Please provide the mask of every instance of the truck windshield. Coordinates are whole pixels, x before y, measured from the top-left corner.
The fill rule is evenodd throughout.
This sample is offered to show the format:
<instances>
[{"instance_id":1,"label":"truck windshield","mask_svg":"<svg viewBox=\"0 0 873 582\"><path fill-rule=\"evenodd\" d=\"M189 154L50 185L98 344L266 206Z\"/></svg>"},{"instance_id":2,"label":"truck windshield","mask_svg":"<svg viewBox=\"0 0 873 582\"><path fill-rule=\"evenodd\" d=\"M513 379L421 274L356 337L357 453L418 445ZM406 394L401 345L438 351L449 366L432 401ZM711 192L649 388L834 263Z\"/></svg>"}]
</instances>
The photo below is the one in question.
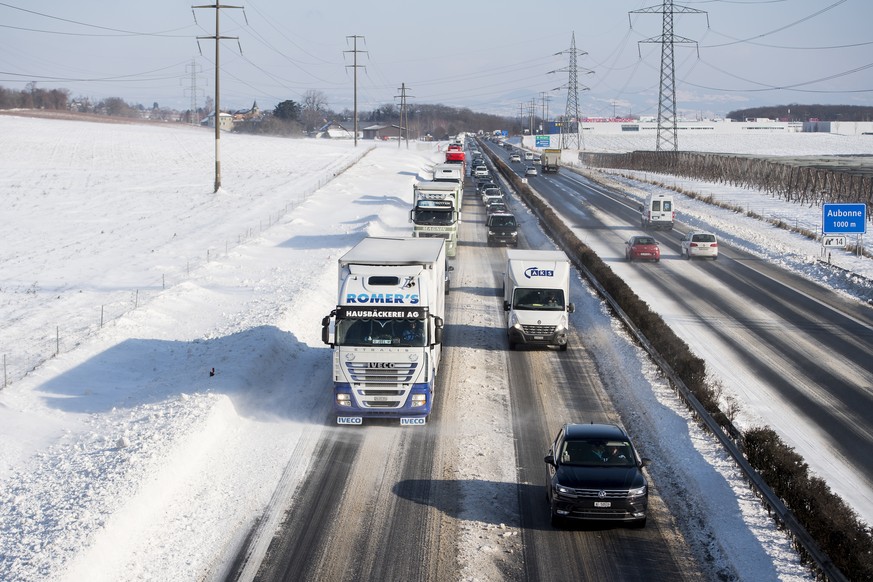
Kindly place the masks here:
<instances>
[{"instance_id":1,"label":"truck windshield","mask_svg":"<svg viewBox=\"0 0 873 582\"><path fill-rule=\"evenodd\" d=\"M426 330L424 320L412 319L338 319L336 323L336 344L343 346L381 346L422 347L426 345Z\"/></svg>"},{"instance_id":2,"label":"truck windshield","mask_svg":"<svg viewBox=\"0 0 873 582\"><path fill-rule=\"evenodd\" d=\"M562 289L517 288L514 294L513 308L517 310L553 310L557 311L564 310L565 306L564 293Z\"/></svg>"},{"instance_id":3,"label":"truck windshield","mask_svg":"<svg viewBox=\"0 0 873 582\"><path fill-rule=\"evenodd\" d=\"M448 225L453 224L453 211L435 210L415 210L413 217L414 224Z\"/></svg>"}]
</instances>

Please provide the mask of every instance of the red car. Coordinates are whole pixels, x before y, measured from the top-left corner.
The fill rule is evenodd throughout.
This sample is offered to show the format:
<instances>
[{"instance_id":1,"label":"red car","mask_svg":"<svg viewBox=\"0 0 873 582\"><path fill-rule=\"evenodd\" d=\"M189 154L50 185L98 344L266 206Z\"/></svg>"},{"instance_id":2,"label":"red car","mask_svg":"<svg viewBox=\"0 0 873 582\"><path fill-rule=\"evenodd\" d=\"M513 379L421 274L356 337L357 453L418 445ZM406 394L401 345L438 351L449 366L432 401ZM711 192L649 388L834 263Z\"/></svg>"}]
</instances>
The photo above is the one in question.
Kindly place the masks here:
<instances>
[{"instance_id":1,"label":"red car","mask_svg":"<svg viewBox=\"0 0 873 582\"><path fill-rule=\"evenodd\" d=\"M625 256L628 261L641 260L648 260L656 262L660 262L660 248L658 243L653 237L646 235L636 235L629 238L626 242L626 247Z\"/></svg>"}]
</instances>

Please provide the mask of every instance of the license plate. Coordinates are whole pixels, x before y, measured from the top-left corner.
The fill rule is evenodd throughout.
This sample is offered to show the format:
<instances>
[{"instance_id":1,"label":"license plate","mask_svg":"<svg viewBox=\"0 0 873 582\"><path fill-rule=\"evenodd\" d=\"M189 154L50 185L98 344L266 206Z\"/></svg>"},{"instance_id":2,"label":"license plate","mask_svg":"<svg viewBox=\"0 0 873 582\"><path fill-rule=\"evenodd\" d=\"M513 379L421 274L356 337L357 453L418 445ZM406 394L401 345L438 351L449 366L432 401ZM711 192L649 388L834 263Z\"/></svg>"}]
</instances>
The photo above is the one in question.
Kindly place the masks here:
<instances>
[{"instance_id":1,"label":"license plate","mask_svg":"<svg viewBox=\"0 0 873 582\"><path fill-rule=\"evenodd\" d=\"M337 424L342 425L362 425L362 417L347 417L337 416Z\"/></svg>"},{"instance_id":2,"label":"license plate","mask_svg":"<svg viewBox=\"0 0 873 582\"><path fill-rule=\"evenodd\" d=\"M596 501L595 503L594 501L594 507L599 508L607 508L611 507L611 502Z\"/></svg>"},{"instance_id":3,"label":"license plate","mask_svg":"<svg viewBox=\"0 0 873 582\"><path fill-rule=\"evenodd\" d=\"M545 339L544 336L534 336L534 338L532 339L539 340L543 340Z\"/></svg>"}]
</instances>

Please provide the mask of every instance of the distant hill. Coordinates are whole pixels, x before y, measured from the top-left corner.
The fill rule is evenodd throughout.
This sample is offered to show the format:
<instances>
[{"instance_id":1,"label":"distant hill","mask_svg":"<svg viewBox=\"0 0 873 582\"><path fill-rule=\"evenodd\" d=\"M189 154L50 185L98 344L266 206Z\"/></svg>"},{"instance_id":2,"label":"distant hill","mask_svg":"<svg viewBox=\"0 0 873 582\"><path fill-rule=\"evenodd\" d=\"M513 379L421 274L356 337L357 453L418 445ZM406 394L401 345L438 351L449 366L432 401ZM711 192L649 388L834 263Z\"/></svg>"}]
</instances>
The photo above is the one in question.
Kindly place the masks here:
<instances>
[{"instance_id":1,"label":"distant hill","mask_svg":"<svg viewBox=\"0 0 873 582\"><path fill-rule=\"evenodd\" d=\"M747 119L764 118L788 121L808 121L812 119L822 121L873 121L873 106L835 105L812 105L791 104L783 105L749 108L731 111L725 116L734 121L743 121Z\"/></svg>"}]
</instances>

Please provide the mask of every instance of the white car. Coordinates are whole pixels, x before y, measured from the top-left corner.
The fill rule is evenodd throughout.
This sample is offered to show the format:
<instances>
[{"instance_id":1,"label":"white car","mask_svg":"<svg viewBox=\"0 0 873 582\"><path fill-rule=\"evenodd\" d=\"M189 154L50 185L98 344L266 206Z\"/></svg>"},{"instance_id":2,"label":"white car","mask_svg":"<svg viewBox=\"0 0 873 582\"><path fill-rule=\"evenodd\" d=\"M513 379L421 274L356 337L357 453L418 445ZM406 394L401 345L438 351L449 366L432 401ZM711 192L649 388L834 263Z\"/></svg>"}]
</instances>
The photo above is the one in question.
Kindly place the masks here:
<instances>
[{"instance_id":1,"label":"white car","mask_svg":"<svg viewBox=\"0 0 873 582\"><path fill-rule=\"evenodd\" d=\"M718 244L716 235L710 232L698 231L691 231L681 239L681 253L687 259L698 257L718 259Z\"/></svg>"},{"instance_id":2,"label":"white car","mask_svg":"<svg viewBox=\"0 0 873 582\"><path fill-rule=\"evenodd\" d=\"M534 157L532 152L527 151L525 152L524 153L524 159L529 161L534 159L532 158Z\"/></svg>"},{"instance_id":3,"label":"white car","mask_svg":"<svg viewBox=\"0 0 873 582\"><path fill-rule=\"evenodd\" d=\"M474 168L473 172L473 176L478 178L479 177L483 177L481 178L488 177L490 174L488 168L484 165L479 165Z\"/></svg>"},{"instance_id":4,"label":"white car","mask_svg":"<svg viewBox=\"0 0 873 582\"><path fill-rule=\"evenodd\" d=\"M528 165L525 171L525 176L537 176L538 174L536 167L532 165Z\"/></svg>"},{"instance_id":5,"label":"white car","mask_svg":"<svg viewBox=\"0 0 873 582\"><path fill-rule=\"evenodd\" d=\"M519 154L515 153L510 155L509 160L512 163L520 163L521 161L521 157Z\"/></svg>"}]
</instances>

